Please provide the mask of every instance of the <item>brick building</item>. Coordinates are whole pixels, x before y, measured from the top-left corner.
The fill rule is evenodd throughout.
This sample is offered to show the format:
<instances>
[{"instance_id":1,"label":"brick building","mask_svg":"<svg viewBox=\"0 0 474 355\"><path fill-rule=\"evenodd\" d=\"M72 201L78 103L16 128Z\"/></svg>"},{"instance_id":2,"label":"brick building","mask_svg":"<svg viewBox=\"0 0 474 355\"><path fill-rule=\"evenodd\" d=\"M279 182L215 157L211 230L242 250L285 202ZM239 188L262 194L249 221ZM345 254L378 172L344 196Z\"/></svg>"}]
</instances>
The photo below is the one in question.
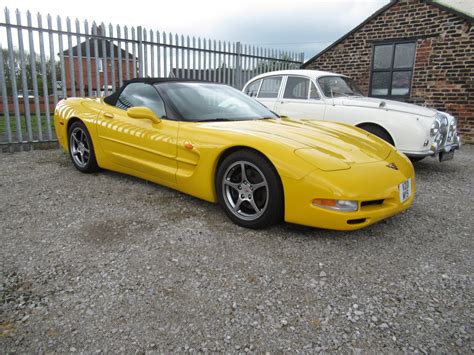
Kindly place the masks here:
<instances>
[{"instance_id":1,"label":"brick building","mask_svg":"<svg viewBox=\"0 0 474 355\"><path fill-rule=\"evenodd\" d=\"M362 90L370 96L399 100L436 108L450 113L457 117L460 134L464 141L474 143L474 49L473 22L474 2L470 0L399 0L390 2L344 36L303 64L303 68L325 70L344 74L356 80Z\"/></svg>"},{"instance_id":2,"label":"brick building","mask_svg":"<svg viewBox=\"0 0 474 355\"><path fill-rule=\"evenodd\" d=\"M122 80L126 80L126 68L128 63L130 79L134 77L133 72L133 55L107 40L99 40L97 48L97 61L95 50L94 42L91 38L90 43L91 86L93 95L104 93L105 77L106 72L107 74L108 89L111 90L112 86L112 80L114 77L116 87L118 87L119 81L119 51L120 51L122 66ZM65 66L66 90L68 96L79 96L79 63L82 62L82 78L86 95L88 92L88 85L86 51L86 42L81 42L81 58L79 58L78 46L72 47L75 93L73 90L70 62L69 63L70 51L66 49L63 53ZM138 68L138 60L135 58L136 71ZM97 84L97 72L99 75L99 88ZM104 53L102 41L105 43L105 53ZM112 66L114 70L114 75L112 75Z\"/></svg>"}]
</instances>

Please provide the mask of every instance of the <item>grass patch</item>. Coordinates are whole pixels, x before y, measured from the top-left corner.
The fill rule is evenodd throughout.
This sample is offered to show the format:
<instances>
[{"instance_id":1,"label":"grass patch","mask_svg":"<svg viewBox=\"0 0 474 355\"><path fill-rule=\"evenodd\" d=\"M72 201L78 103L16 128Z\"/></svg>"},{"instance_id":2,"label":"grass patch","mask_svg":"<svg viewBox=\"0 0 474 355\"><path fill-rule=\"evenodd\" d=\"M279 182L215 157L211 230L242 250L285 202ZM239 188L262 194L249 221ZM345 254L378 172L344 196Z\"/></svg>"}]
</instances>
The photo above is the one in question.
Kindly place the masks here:
<instances>
[{"instance_id":1,"label":"grass patch","mask_svg":"<svg viewBox=\"0 0 474 355\"><path fill-rule=\"evenodd\" d=\"M32 113L31 118L31 125L33 136L37 137L39 132L38 123L36 115ZM41 114L41 130L43 134L43 138L47 138L48 134L47 120L44 114ZM12 138L16 137L17 131L16 124L16 120L14 114L10 114L10 126ZM25 115L20 115L21 130L23 134L23 137L27 139L27 123ZM4 115L0 115L0 135L4 135L6 137L7 132L6 127L6 121ZM53 133L53 139L54 137L54 120L51 115L50 126Z\"/></svg>"}]
</instances>

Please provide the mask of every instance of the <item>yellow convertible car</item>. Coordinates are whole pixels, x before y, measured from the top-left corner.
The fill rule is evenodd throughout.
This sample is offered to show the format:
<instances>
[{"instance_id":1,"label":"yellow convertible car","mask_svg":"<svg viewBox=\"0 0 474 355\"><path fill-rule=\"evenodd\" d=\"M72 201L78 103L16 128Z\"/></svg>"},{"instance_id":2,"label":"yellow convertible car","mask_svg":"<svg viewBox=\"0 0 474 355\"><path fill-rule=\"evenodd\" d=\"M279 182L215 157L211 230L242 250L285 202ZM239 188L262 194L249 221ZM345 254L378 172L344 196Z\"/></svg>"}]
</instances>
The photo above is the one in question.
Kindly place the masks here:
<instances>
[{"instance_id":1,"label":"yellow convertible car","mask_svg":"<svg viewBox=\"0 0 474 355\"><path fill-rule=\"evenodd\" d=\"M218 202L232 221L241 226L251 228L263 228L283 220L288 222L327 229L348 230L361 228L410 208L415 192L414 170L409 160L388 143L361 129L337 123L299 120L295 121L275 114L253 99L226 85L213 83L172 79L132 79L113 94L104 98L69 98L58 102L54 117L57 136L62 147L70 154L73 164L78 170L87 173L103 168L139 177L211 202Z\"/></svg>"}]
</instances>

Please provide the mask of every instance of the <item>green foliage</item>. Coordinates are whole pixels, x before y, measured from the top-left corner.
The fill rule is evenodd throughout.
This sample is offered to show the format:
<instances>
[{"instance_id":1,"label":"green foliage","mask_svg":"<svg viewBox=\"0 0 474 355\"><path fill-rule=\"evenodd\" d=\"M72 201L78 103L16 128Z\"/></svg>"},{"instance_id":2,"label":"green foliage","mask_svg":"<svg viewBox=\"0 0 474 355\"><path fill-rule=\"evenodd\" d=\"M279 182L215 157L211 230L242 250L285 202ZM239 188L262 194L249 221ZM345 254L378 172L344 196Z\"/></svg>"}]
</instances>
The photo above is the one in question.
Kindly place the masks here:
<instances>
[{"instance_id":1,"label":"green foliage","mask_svg":"<svg viewBox=\"0 0 474 355\"><path fill-rule=\"evenodd\" d=\"M11 95L12 89L12 70L14 75L14 80L16 81L18 93L22 94L21 67L20 54L18 50L13 50L13 62L11 62L8 49L2 49L3 59L3 66L5 77L5 82L7 89L8 95ZM25 53L25 65L28 89L33 91L32 61L36 71L36 75L38 90L38 94L42 96L44 95L43 88L43 83L40 56L26 52ZM52 94L52 86L53 84L51 78L53 67L55 65L57 79L60 78L60 63L51 58L45 60L46 78L48 94Z\"/></svg>"},{"instance_id":2,"label":"green foliage","mask_svg":"<svg viewBox=\"0 0 474 355\"><path fill-rule=\"evenodd\" d=\"M283 61L290 61L295 60L287 54L285 52L279 60L259 60L256 67L256 70L260 72L268 72L277 70L278 67L279 69L279 64Z\"/></svg>"}]
</instances>

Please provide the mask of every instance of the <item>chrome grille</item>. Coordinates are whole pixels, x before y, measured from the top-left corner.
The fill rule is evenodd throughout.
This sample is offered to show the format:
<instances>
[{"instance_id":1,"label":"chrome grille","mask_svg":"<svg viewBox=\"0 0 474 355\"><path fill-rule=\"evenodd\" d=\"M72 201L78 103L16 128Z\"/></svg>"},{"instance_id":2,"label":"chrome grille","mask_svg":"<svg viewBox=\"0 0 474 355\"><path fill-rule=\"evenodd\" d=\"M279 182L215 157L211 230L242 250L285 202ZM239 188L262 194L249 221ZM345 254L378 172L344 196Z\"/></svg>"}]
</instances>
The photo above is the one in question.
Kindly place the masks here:
<instances>
[{"instance_id":1,"label":"chrome grille","mask_svg":"<svg viewBox=\"0 0 474 355\"><path fill-rule=\"evenodd\" d=\"M440 114L438 114L438 119L440 123L440 126L439 131L434 140L438 147L441 147L445 145L447 140L449 128L448 126L449 124L448 118L444 115Z\"/></svg>"},{"instance_id":2,"label":"chrome grille","mask_svg":"<svg viewBox=\"0 0 474 355\"><path fill-rule=\"evenodd\" d=\"M454 117L449 127L447 135L447 142L451 143L454 142L455 138L457 135L457 122L455 118Z\"/></svg>"}]
</instances>

